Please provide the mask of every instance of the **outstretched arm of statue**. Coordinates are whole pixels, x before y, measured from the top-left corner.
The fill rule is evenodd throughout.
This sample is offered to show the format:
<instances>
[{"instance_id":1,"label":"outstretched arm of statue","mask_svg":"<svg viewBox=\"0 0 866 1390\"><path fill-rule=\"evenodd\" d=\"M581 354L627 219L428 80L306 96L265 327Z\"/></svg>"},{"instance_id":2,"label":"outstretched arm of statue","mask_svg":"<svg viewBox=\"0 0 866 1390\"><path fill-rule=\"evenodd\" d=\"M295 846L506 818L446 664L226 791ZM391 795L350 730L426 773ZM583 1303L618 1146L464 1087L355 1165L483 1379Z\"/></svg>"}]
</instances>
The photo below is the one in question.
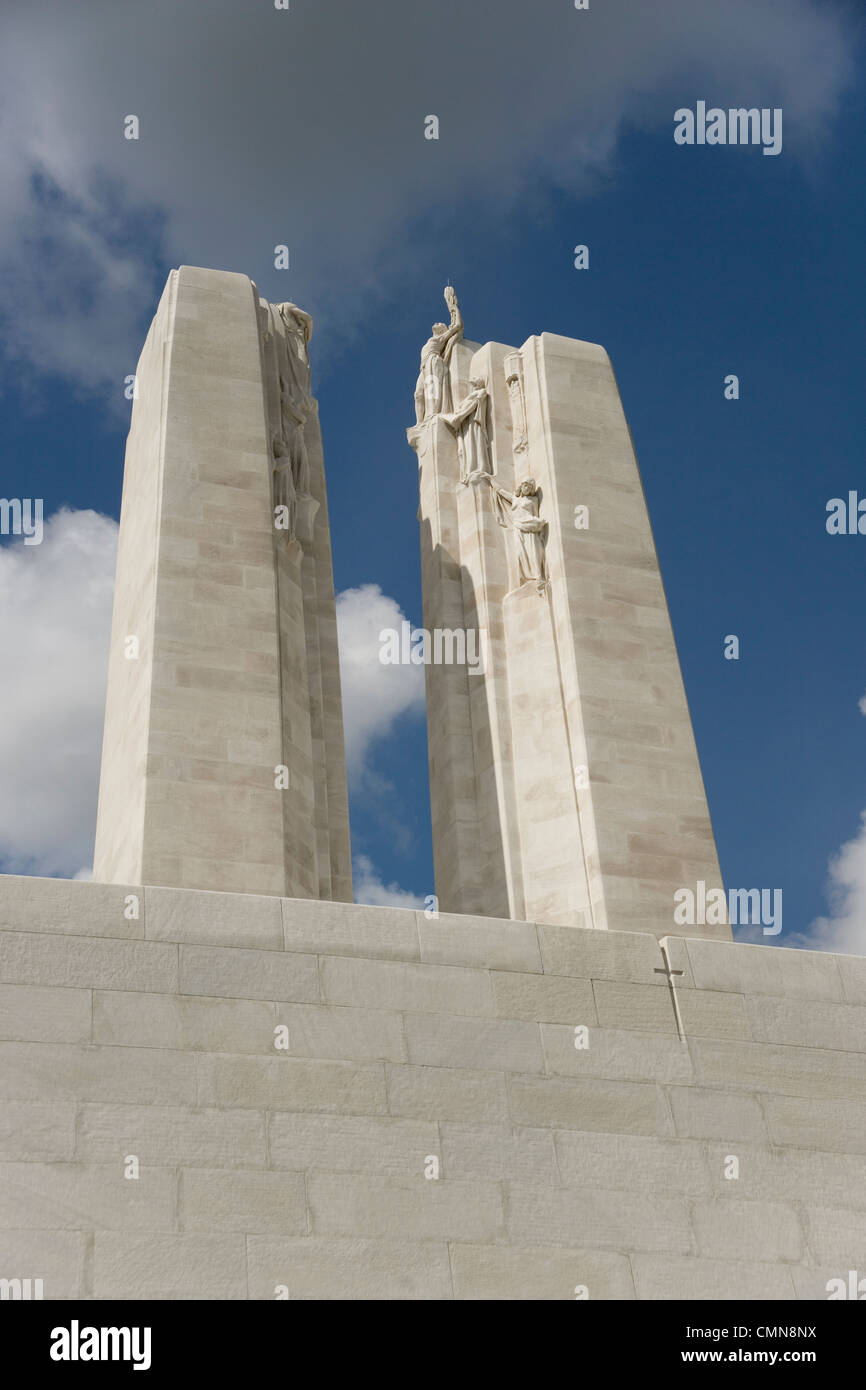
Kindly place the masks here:
<instances>
[{"instance_id":1,"label":"outstretched arm of statue","mask_svg":"<svg viewBox=\"0 0 866 1390\"><path fill-rule=\"evenodd\" d=\"M464 399L453 412L443 415L444 422L455 431L468 420L476 408L476 402L471 399Z\"/></svg>"},{"instance_id":2,"label":"outstretched arm of statue","mask_svg":"<svg viewBox=\"0 0 866 1390\"><path fill-rule=\"evenodd\" d=\"M462 336L462 324L457 325L453 325L447 329L444 338L444 347L442 351L443 361L448 362L454 345Z\"/></svg>"},{"instance_id":3,"label":"outstretched arm of statue","mask_svg":"<svg viewBox=\"0 0 866 1390\"><path fill-rule=\"evenodd\" d=\"M443 357L447 360L450 355L454 342L462 337L464 324L454 289L448 286L443 294L450 311L450 324L444 336Z\"/></svg>"}]
</instances>

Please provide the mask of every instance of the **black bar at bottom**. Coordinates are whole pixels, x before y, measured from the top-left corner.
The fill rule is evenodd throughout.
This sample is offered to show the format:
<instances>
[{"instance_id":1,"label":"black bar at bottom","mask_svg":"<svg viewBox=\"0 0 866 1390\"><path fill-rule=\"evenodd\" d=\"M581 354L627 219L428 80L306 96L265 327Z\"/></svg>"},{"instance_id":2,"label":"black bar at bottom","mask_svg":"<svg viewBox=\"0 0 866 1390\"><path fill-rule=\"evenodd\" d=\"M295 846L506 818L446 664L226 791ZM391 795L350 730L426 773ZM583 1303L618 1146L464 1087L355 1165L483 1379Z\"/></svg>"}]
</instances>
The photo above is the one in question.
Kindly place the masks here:
<instances>
[{"instance_id":1,"label":"black bar at bottom","mask_svg":"<svg viewBox=\"0 0 866 1390\"><path fill-rule=\"evenodd\" d=\"M101 1370L159 1380L186 1371L222 1381L234 1374L261 1376L268 1371L306 1380L340 1370L343 1352L353 1373L398 1381L414 1375L464 1379L474 1353L487 1378L501 1356L510 1379L519 1377L524 1354L543 1361L555 1379L571 1366L576 1374L590 1373L614 1378L621 1372L664 1373L678 1366L691 1373L711 1366L730 1369L806 1367L822 1374L862 1372L864 1310L834 1302L575 1302L565 1312L522 1306L502 1338L495 1325L505 1309L490 1304L485 1315L476 1302L464 1307L390 1307L387 1327L377 1330L378 1317L367 1303L317 1306L310 1302L1 1302L0 1325L6 1371L48 1373L51 1380L81 1373L91 1378ZM564 1340L542 1351L534 1337L537 1318L554 1318L549 1331ZM448 1342L451 1329L463 1335L460 1352ZM356 1318L363 1319L358 1341L352 1334ZM323 1337L310 1341L320 1319Z\"/></svg>"}]
</instances>

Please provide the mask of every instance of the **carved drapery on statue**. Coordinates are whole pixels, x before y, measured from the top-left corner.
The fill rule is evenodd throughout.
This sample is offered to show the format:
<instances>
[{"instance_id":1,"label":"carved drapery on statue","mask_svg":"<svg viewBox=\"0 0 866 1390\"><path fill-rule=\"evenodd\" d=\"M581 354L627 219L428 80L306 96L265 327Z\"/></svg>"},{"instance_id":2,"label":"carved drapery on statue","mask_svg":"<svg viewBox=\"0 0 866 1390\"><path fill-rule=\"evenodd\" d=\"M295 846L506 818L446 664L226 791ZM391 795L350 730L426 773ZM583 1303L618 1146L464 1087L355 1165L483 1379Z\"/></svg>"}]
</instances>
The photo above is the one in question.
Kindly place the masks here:
<instances>
[{"instance_id":1,"label":"carved drapery on statue","mask_svg":"<svg viewBox=\"0 0 866 1390\"><path fill-rule=\"evenodd\" d=\"M504 368L512 420L512 448L515 455L525 452L528 446L528 437L525 404L522 359L518 352L507 355L504 360Z\"/></svg>"},{"instance_id":2,"label":"carved drapery on statue","mask_svg":"<svg viewBox=\"0 0 866 1390\"><path fill-rule=\"evenodd\" d=\"M516 540L518 569L518 584L535 583L538 593L545 592L547 585L546 543L547 523L539 515L540 494L534 480L530 478L521 483L514 493L499 487L491 477L491 492L499 524L512 532Z\"/></svg>"},{"instance_id":3,"label":"carved drapery on statue","mask_svg":"<svg viewBox=\"0 0 866 1390\"><path fill-rule=\"evenodd\" d=\"M312 333L312 317L291 302L270 306L272 334L276 352L279 381L279 431L272 439L274 462L274 507L285 509L284 524L277 523L278 529L290 539L296 538L304 542L311 542L314 516L318 506L310 491L310 467L305 438L305 426L315 407L311 390L308 346Z\"/></svg>"},{"instance_id":4,"label":"carved drapery on statue","mask_svg":"<svg viewBox=\"0 0 866 1390\"><path fill-rule=\"evenodd\" d=\"M290 456L285 453L283 440L279 436L275 436L272 442L274 457L273 480L273 502L276 514L277 509L285 509L285 525L277 527L291 539L295 536L297 525L297 492L294 481Z\"/></svg>"},{"instance_id":5,"label":"carved drapery on statue","mask_svg":"<svg viewBox=\"0 0 866 1390\"><path fill-rule=\"evenodd\" d=\"M451 413L442 415L443 422L456 434L460 472L460 482L466 484L492 472L488 426L489 412L489 397L484 381L474 377L470 382L470 391Z\"/></svg>"}]
</instances>

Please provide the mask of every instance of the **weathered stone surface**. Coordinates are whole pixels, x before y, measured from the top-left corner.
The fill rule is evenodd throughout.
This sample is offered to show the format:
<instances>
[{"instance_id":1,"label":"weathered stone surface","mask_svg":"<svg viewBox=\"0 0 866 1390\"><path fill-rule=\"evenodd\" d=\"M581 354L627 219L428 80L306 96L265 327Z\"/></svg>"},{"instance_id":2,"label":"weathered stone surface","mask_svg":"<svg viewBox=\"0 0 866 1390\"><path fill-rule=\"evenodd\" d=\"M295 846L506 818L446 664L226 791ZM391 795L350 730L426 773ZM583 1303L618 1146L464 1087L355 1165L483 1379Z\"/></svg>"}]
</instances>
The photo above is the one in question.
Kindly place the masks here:
<instances>
[{"instance_id":1,"label":"weathered stone surface","mask_svg":"<svg viewBox=\"0 0 866 1390\"><path fill-rule=\"evenodd\" d=\"M96 884L85 881L4 875L0 903L0 930L7 930L83 936L140 939L145 935L143 888L118 884Z\"/></svg>"},{"instance_id":2,"label":"weathered stone surface","mask_svg":"<svg viewBox=\"0 0 866 1390\"><path fill-rule=\"evenodd\" d=\"M698 1252L709 1258L740 1259L748 1249L760 1249L767 1261L795 1262L804 1255L803 1233L796 1211L786 1204L720 1198L712 1201L696 1201L692 1207L692 1218Z\"/></svg>"},{"instance_id":3,"label":"weathered stone surface","mask_svg":"<svg viewBox=\"0 0 866 1390\"><path fill-rule=\"evenodd\" d=\"M141 1166L138 1179L125 1177L123 1157L113 1164L79 1163L0 1163L0 1229L28 1228L54 1230L108 1229L173 1231L176 1227L176 1175L169 1170Z\"/></svg>"},{"instance_id":4,"label":"weathered stone surface","mask_svg":"<svg viewBox=\"0 0 866 1390\"><path fill-rule=\"evenodd\" d=\"M524 1181L540 1181L547 1185L555 1185L558 1181L553 1136L550 1131L523 1126L489 1125L464 1125L445 1121L440 1126L445 1173L450 1177L459 1178L475 1177Z\"/></svg>"},{"instance_id":5,"label":"weathered stone surface","mask_svg":"<svg viewBox=\"0 0 866 1390\"><path fill-rule=\"evenodd\" d=\"M19 1229L1 1232L3 1273L0 1277L42 1279L44 1300L59 1300L80 1299L87 1296L85 1273L86 1236L79 1231Z\"/></svg>"},{"instance_id":6,"label":"weathered stone surface","mask_svg":"<svg viewBox=\"0 0 866 1390\"><path fill-rule=\"evenodd\" d=\"M829 954L786 949L778 946L769 948L738 943L720 943L690 938L688 949L696 986L701 989L745 992L756 995L780 995L786 998L821 999L842 1001L843 997L839 958Z\"/></svg>"},{"instance_id":7,"label":"weathered stone surface","mask_svg":"<svg viewBox=\"0 0 866 1390\"><path fill-rule=\"evenodd\" d=\"M186 1168L183 1173L178 1205L180 1222L184 1231L218 1232L235 1231L253 1234L305 1234L307 1230L306 1201L303 1173L290 1173Z\"/></svg>"},{"instance_id":8,"label":"weathered stone surface","mask_svg":"<svg viewBox=\"0 0 866 1390\"><path fill-rule=\"evenodd\" d=\"M309 955L292 952L276 953L198 945L180 946L180 992L186 994L280 1001L318 1002L320 995L316 958Z\"/></svg>"},{"instance_id":9,"label":"weathered stone surface","mask_svg":"<svg viewBox=\"0 0 866 1390\"><path fill-rule=\"evenodd\" d=\"M712 1188L709 1158L704 1145L640 1135L561 1131L555 1135L556 1156L562 1181L568 1186L661 1192L668 1194L708 1195Z\"/></svg>"},{"instance_id":10,"label":"weathered stone surface","mask_svg":"<svg viewBox=\"0 0 866 1390\"><path fill-rule=\"evenodd\" d=\"M678 1027L671 998L649 985L621 984L616 982L599 980L593 986L599 1022L604 1027L636 1028L677 1034ZM748 1038L752 1036L746 1015L743 996L739 994L683 989L678 992L677 999L682 1029L689 1036Z\"/></svg>"},{"instance_id":11,"label":"weathered stone surface","mask_svg":"<svg viewBox=\"0 0 866 1390\"><path fill-rule=\"evenodd\" d=\"M480 1071L466 1067L444 1068L425 1066L392 1066L387 1069L389 1108L393 1115L424 1118L435 1115L444 1119L493 1123L507 1120L509 1116L504 1073Z\"/></svg>"},{"instance_id":12,"label":"weathered stone surface","mask_svg":"<svg viewBox=\"0 0 866 1390\"><path fill-rule=\"evenodd\" d=\"M70 1100L174 1104L194 1104L196 1097L195 1059L192 1055L143 1048L0 1042L0 1100L39 1101L67 1104Z\"/></svg>"},{"instance_id":13,"label":"weathered stone surface","mask_svg":"<svg viewBox=\"0 0 866 1390\"><path fill-rule=\"evenodd\" d=\"M290 1240L252 1236L247 1240L249 1297L255 1299L274 1299L278 1292L292 1300L448 1300L453 1296L447 1245L443 1242L320 1237Z\"/></svg>"},{"instance_id":14,"label":"weathered stone surface","mask_svg":"<svg viewBox=\"0 0 866 1390\"><path fill-rule=\"evenodd\" d=\"M178 988L178 947L173 945L138 941L80 938L72 935L60 937L11 931L0 934L0 980L11 983L70 986L89 988L170 991Z\"/></svg>"},{"instance_id":15,"label":"weathered stone surface","mask_svg":"<svg viewBox=\"0 0 866 1390\"><path fill-rule=\"evenodd\" d=\"M406 1014L405 1023L410 1061L414 1064L456 1068L466 1056L471 1055L482 1068L512 1072L544 1072L544 1060L538 1026L530 1023L497 1019L474 1019L443 1014Z\"/></svg>"},{"instance_id":16,"label":"weathered stone surface","mask_svg":"<svg viewBox=\"0 0 866 1390\"><path fill-rule=\"evenodd\" d=\"M440 1146L439 1130L435 1122L399 1119L395 1117L305 1114L290 1114L275 1112L269 1117L269 1160L273 1167L304 1171L351 1172L411 1176L423 1175L427 1154L438 1154Z\"/></svg>"},{"instance_id":17,"label":"weathered stone surface","mask_svg":"<svg viewBox=\"0 0 866 1390\"><path fill-rule=\"evenodd\" d=\"M523 1247L502 1247L459 1245L455 1243L451 1248L455 1297L462 1300L511 1300L574 1301L578 1286L585 1288L590 1299L634 1299L634 1288L629 1264L625 1256L599 1250Z\"/></svg>"},{"instance_id":18,"label":"weathered stone surface","mask_svg":"<svg viewBox=\"0 0 866 1390\"><path fill-rule=\"evenodd\" d=\"M665 1134L673 1132L665 1097L660 1087L654 1085L609 1080L549 1079L514 1076L509 1082L511 1116L516 1123L555 1128L599 1130L624 1133Z\"/></svg>"},{"instance_id":19,"label":"weathered stone surface","mask_svg":"<svg viewBox=\"0 0 866 1390\"><path fill-rule=\"evenodd\" d=\"M866 1104L848 1102L842 1103L810 1094L807 1098L790 1095L767 1095L764 1101L771 1140L777 1144L810 1149L843 1151L866 1154Z\"/></svg>"},{"instance_id":20,"label":"weathered stone surface","mask_svg":"<svg viewBox=\"0 0 866 1390\"><path fill-rule=\"evenodd\" d=\"M677 1134L684 1138L700 1138L724 1141L759 1141L768 1139L767 1125L760 1099L745 1094L717 1089L705 1090L692 1086L675 1086L668 1093Z\"/></svg>"},{"instance_id":21,"label":"weathered stone surface","mask_svg":"<svg viewBox=\"0 0 866 1390\"><path fill-rule=\"evenodd\" d=\"M43 1277L48 1297L257 1299L574 1299L583 1285L592 1299L824 1298L828 1280L861 1266L866 1230L866 1071L856 979L844 958L798 953L751 946L742 970L733 944L666 940L685 1037L678 1036L673 1001L655 935L511 924L496 950L490 920L465 944L452 920L422 960L426 933L414 912L174 890L143 898L161 939L128 939L83 930L104 904L105 886L81 883L69 898L36 880L28 901L59 929L44 933L39 915L0 934L7 979L0 984L0 1092L0 1251L17 1266L0 1276ZM236 924L242 945L227 945Z\"/></svg>"},{"instance_id":22,"label":"weathered stone surface","mask_svg":"<svg viewBox=\"0 0 866 1390\"><path fill-rule=\"evenodd\" d=\"M662 1251L690 1251L691 1243L687 1208L684 1199L652 1194L596 1189L584 1192L573 1188L558 1190L509 1184L508 1233L516 1244L527 1244L531 1239L542 1240L545 1244L576 1246L579 1240L588 1247Z\"/></svg>"},{"instance_id":23,"label":"weathered stone surface","mask_svg":"<svg viewBox=\"0 0 866 1390\"><path fill-rule=\"evenodd\" d=\"M280 899L243 894L184 891L174 888L147 887L144 891L146 914L146 937L150 940L174 941L189 944L223 944L230 947L282 950L284 945Z\"/></svg>"},{"instance_id":24,"label":"weathered stone surface","mask_svg":"<svg viewBox=\"0 0 866 1390\"><path fill-rule=\"evenodd\" d=\"M476 1181L428 1180L421 1173L415 1178L387 1178L375 1176L314 1174L309 1181L309 1199L313 1233L328 1235L358 1235L388 1240L425 1238L464 1241L495 1240L504 1234L501 1190L498 1184Z\"/></svg>"},{"instance_id":25,"label":"weathered stone surface","mask_svg":"<svg viewBox=\"0 0 866 1390\"><path fill-rule=\"evenodd\" d=\"M634 932L597 931L539 925L538 932L545 972L556 975L571 975L585 979L652 984L668 990L667 980L661 972L664 963L658 942L651 936ZM675 983L679 990L692 984L691 970L686 959L686 974ZM677 960L673 967L684 968Z\"/></svg>"},{"instance_id":26,"label":"weathered stone surface","mask_svg":"<svg viewBox=\"0 0 866 1390\"><path fill-rule=\"evenodd\" d=\"M205 1051L270 1054L274 1043L274 1006L268 1003L236 999L202 998L165 994L95 991L93 1006L93 1042L98 1043L171 1049L177 1051Z\"/></svg>"},{"instance_id":27,"label":"weathered stone surface","mask_svg":"<svg viewBox=\"0 0 866 1390\"><path fill-rule=\"evenodd\" d=\"M485 662L428 663L426 673L434 862L439 906L446 912L565 926L652 932L662 937L689 933L674 917L676 891L700 883L719 888L721 878L689 714L636 459L610 360L601 346L544 332L520 347L466 342L454 292L448 289L450 323L424 343L415 397L416 422L406 433L418 457L424 628L433 633L485 634ZM703 926L706 935L730 939L730 926ZM422 941L435 939L435 923L423 924Z\"/></svg>"},{"instance_id":28,"label":"weathered stone surface","mask_svg":"<svg viewBox=\"0 0 866 1390\"><path fill-rule=\"evenodd\" d=\"M137 367L135 396L125 462L94 866L96 880L261 895L350 900L351 877L342 712L328 515L318 411L309 384L310 317L292 305L269 305L245 275L192 267L171 271ZM280 945L272 902L270 924L251 913L232 945ZM198 914L219 908L213 898L187 909L182 940L202 940ZM173 930L166 901L154 894L153 936ZM275 505L286 505L291 529L276 530ZM138 637L139 649L130 657L128 637ZM286 768L287 784L277 781L278 768Z\"/></svg>"},{"instance_id":29,"label":"weathered stone surface","mask_svg":"<svg viewBox=\"0 0 866 1390\"><path fill-rule=\"evenodd\" d=\"M257 1111L155 1105L115 1105L90 1103L81 1106L75 1142L76 1158L101 1160L116 1159L128 1153L136 1154L141 1162L156 1165L258 1168L265 1166L267 1158L265 1114Z\"/></svg>"},{"instance_id":30,"label":"weathered stone surface","mask_svg":"<svg viewBox=\"0 0 866 1390\"><path fill-rule=\"evenodd\" d=\"M287 1051L289 1055L337 1059L406 1061L407 1047L402 1018L399 1013L342 1006L324 1006L280 1003L274 1007L277 1025L284 1025L288 1031Z\"/></svg>"},{"instance_id":31,"label":"weathered stone surface","mask_svg":"<svg viewBox=\"0 0 866 1390\"><path fill-rule=\"evenodd\" d=\"M93 1297L99 1300L110 1298L130 1300L164 1299L177 1300L213 1299L243 1299L247 1297L245 1270L245 1244L243 1235L121 1235L106 1232L97 1234L94 1242Z\"/></svg>"},{"instance_id":32,"label":"weathered stone surface","mask_svg":"<svg viewBox=\"0 0 866 1390\"><path fill-rule=\"evenodd\" d=\"M396 960L420 961L420 946L415 913L410 911L331 902L313 902L285 898L281 903L285 946L287 950L350 957L355 956Z\"/></svg>"},{"instance_id":33,"label":"weathered stone surface","mask_svg":"<svg viewBox=\"0 0 866 1390\"><path fill-rule=\"evenodd\" d=\"M92 992L87 989L45 987L26 985L0 985L0 1039L58 1042L91 1042L92 1016Z\"/></svg>"},{"instance_id":34,"label":"weathered stone surface","mask_svg":"<svg viewBox=\"0 0 866 1390\"><path fill-rule=\"evenodd\" d=\"M637 1298L645 1300L787 1300L795 1297L791 1266L759 1262L725 1261L638 1252L631 1259Z\"/></svg>"},{"instance_id":35,"label":"weathered stone surface","mask_svg":"<svg viewBox=\"0 0 866 1390\"><path fill-rule=\"evenodd\" d=\"M15 1101L4 1100L0 1113L0 1158L8 1160L46 1161L72 1159L75 1142L76 1107L75 1103Z\"/></svg>"},{"instance_id":36,"label":"weathered stone surface","mask_svg":"<svg viewBox=\"0 0 866 1390\"><path fill-rule=\"evenodd\" d=\"M462 917L444 913L433 919L426 918L423 913L417 913L422 962L472 966L508 971L541 972L542 966L536 930L530 923Z\"/></svg>"},{"instance_id":37,"label":"weathered stone surface","mask_svg":"<svg viewBox=\"0 0 866 1390\"><path fill-rule=\"evenodd\" d=\"M687 1083L694 1079L694 1069L688 1049L673 1033L649 1034L640 1030L589 1028L583 1046L583 1035L577 1036L574 1028L553 1024L541 1024L541 1033L548 1072L554 1075L581 1077L601 1077L631 1081Z\"/></svg>"},{"instance_id":38,"label":"weathered stone surface","mask_svg":"<svg viewBox=\"0 0 866 1390\"><path fill-rule=\"evenodd\" d=\"M386 1107L383 1064L355 1064L346 1062L298 1059L287 1056L270 1059L208 1054L199 1058L198 1095L200 1104L274 1110L308 1110L328 1113L369 1114L384 1113Z\"/></svg>"},{"instance_id":39,"label":"weathered stone surface","mask_svg":"<svg viewBox=\"0 0 866 1390\"><path fill-rule=\"evenodd\" d=\"M488 972L441 965L431 965L326 957L322 964L323 995L327 1003L352 1004L374 1009L390 1009L475 1015L493 1014L492 992Z\"/></svg>"},{"instance_id":40,"label":"weathered stone surface","mask_svg":"<svg viewBox=\"0 0 866 1390\"><path fill-rule=\"evenodd\" d=\"M523 1019L531 1021L567 1024L574 1026L596 1024L597 1018L591 982L573 978L519 973L510 971L494 971L491 975L497 1014L502 1017Z\"/></svg>"}]
</instances>

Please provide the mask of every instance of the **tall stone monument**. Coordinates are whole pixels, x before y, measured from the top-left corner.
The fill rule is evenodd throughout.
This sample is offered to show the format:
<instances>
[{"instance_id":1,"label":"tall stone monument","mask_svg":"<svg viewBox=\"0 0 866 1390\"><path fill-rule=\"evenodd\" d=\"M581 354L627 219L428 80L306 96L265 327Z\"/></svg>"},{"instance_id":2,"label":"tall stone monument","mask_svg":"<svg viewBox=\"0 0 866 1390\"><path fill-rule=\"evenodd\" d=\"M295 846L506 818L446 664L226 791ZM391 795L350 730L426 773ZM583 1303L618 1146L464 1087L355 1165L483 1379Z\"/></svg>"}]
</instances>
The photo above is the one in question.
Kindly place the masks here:
<instances>
[{"instance_id":1,"label":"tall stone monument","mask_svg":"<svg viewBox=\"0 0 866 1390\"><path fill-rule=\"evenodd\" d=\"M437 324L422 351L410 442L418 456L425 630L477 631L485 665L426 665L431 795L437 896L444 911L565 925L676 933L674 893L680 888L721 889L720 873L696 748L637 463L609 357L601 346L549 334L532 337L520 348L466 342L455 290L445 289L450 324ZM730 939L725 921L703 931Z\"/></svg>"},{"instance_id":2,"label":"tall stone monument","mask_svg":"<svg viewBox=\"0 0 866 1390\"><path fill-rule=\"evenodd\" d=\"M265 305L245 277L184 268L172 274L143 354L127 454L96 867L100 883L0 875L0 1298L167 1300L806 1300L865 1296L866 959L706 938L728 929L672 923L673 887L719 880L706 805L637 470L609 363L600 347L545 335L515 349L464 344L457 300L425 348L412 437L419 451L426 625L487 629L485 671L445 664L427 669L438 895L457 915L320 900L349 895L348 844L330 562L320 440L308 373L309 318L293 304ZM288 787L274 787L273 765L288 767Z\"/></svg>"},{"instance_id":3,"label":"tall stone monument","mask_svg":"<svg viewBox=\"0 0 866 1390\"><path fill-rule=\"evenodd\" d=\"M94 867L96 880L351 901L352 895L345 763L331 554L321 437L309 366L310 316L292 304L269 305L245 275L186 267L171 272L138 365L124 480Z\"/></svg>"}]
</instances>

